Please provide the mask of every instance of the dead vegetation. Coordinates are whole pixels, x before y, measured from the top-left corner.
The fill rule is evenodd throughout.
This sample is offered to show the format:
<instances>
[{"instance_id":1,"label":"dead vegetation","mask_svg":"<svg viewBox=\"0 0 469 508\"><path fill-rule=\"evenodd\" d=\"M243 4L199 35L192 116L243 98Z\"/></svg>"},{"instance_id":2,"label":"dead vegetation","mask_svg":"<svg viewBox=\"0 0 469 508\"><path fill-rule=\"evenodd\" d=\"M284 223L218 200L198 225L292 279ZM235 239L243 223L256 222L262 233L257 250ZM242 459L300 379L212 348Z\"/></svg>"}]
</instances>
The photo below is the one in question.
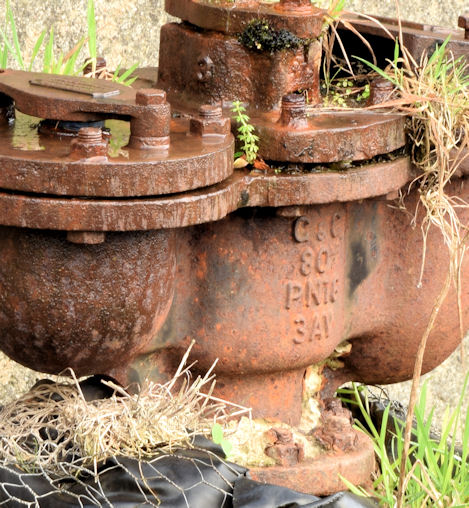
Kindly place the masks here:
<instances>
[{"instance_id":1,"label":"dead vegetation","mask_svg":"<svg viewBox=\"0 0 469 508\"><path fill-rule=\"evenodd\" d=\"M195 435L210 435L214 422L221 422L229 416L249 413L246 409L225 402L212 396L215 381L213 371L214 366L203 376L190 380L190 370L193 364L187 366L188 350L174 376L167 384L158 384L148 381L134 394L110 381L102 381L104 387L113 393L110 397L90 399L72 373L73 381L58 383L50 382L40 383L21 398L6 405L0 413L0 455L2 463L15 465L27 472L46 471L59 474L76 471L77 466L96 469L98 463L115 456L123 456L149 460L156 453L169 453L177 447L191 447Z\"/></svg>"}]
</instances>

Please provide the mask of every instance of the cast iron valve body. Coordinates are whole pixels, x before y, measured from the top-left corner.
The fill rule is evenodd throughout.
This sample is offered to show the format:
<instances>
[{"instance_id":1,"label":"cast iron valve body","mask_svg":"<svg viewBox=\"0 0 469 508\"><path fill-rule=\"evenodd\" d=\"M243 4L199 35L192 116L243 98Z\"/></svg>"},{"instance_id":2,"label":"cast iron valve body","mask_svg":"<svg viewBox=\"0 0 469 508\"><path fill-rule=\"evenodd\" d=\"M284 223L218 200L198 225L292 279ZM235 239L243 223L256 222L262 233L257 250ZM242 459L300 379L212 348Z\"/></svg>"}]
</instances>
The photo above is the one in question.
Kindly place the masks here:
<instances>
[{"instance_id":1,"label":"cast iron valve body","mask_svg":"<svg viewBox=\"0 0 469 508\"><path fill-rule=\"evenodd\" d=\"M213 3L167 0L168 11L204 28L196 32L189 24L167 25L162 32L159 84L145 83L146 92L66 78L50 83L54 78L10 71L0 74L0 92L15 101L18 110L46 118L87 121L115 118L131 123L127 138L112 155L111 145L91 133L83 133L75 151L69 141L46 137L35 138L36 145L24 150L8 121L0 129L3 141L0 150L0 252L4 262L0 267L0 347L13 358L36 369L57 373L70 366L80 375L107 372L124 382L142 380L148 374L160 382L170 375L193 338L197 368L204 372L217 357L217 395L252 408L254 417L277 419L296 427L300 422L309 371L323 364L346 339L353 345L350 355L342 359L344 367L335 371L324 367L322 397L330 396L338 384L348 380L386 383L410 378L419 341L445 276L445 250L436 230L429 234L424 289L417 288L422 244L419 231L410 228L408 217L388 204L416 175L406 155L337 171L285 174L233 171L233 142L224 112L232 100L244 100L261 137L260 155L269 160L302 163L369 160L405 145L404 117L387 113L331 113L304 107L288 96L305 87L313 104L318 97L320 51L316 42L275 55L251 53L237 43L236 33L261 12L274 30L287 29L302 39L321 32L322 13L304 2L283 2L276 6L244 5L227 8ZM269 448L270 457L291 462L252 470L255 477L323 495L342 488L337 469L355 483L366 483L374 464L371 443L345 431L345 418L332 403L322 406L321 428L315 434L331 449L314 458L305 455L293 440L276 438ZM459 322L455 294L450 294L430 337L423 369L427 371L441 362L459 343ZM465 179L469 171L467 160L450 191L469 200ZM171 118L163 89L175 109L192 113L192 118ZM227 78L245 73L248 67L251 83L237 87ZM266 76L252 72L262 67L274 80L274 87L258 81ZM468 287L462 287L463 315L467 318ZM177 42L183 45L181 63L173 59ZM418 198L415 191L406 200L411 208ZM33 79L45 80L42 85L30 84Z\"/></svg>"}]
</instances>

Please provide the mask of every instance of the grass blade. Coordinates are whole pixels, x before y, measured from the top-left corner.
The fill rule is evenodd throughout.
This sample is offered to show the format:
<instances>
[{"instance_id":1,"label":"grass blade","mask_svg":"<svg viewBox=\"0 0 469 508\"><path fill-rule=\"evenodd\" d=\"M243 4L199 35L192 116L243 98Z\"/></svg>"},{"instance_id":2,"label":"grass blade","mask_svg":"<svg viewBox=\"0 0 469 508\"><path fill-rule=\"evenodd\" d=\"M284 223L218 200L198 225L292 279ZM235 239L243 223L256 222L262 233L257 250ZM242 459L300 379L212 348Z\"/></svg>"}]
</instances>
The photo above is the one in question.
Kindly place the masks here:
<instances>
[{"instance_id":1,"label":"grass blade","mask_svg":"<svg viewBox=\"0 0 469 508\"><path fill-rule=\"evenodd\" d=\"M7 17L9 21L10 25L11 32L13 39L14 48L15 48L13 52L20 68L23 70L25 69L20 47L18 37L16 26L12 10L9 4L7 6Z\"/></svg>"},{"instance_id":2,"label":"grass blade","mask_svg":"<svg viewBox=\"0 0 469 508\"><path fill-rule=\"evenodd\" d=\"M53 63L54 59L53 55L54 35L54 30L52 26L49 34L49 38L45 48L43 60L43 73L51 73L52 71Z\"/></svg>"},{"instance_id":3,"label":"grass blade","mask_svg":"<svg viewBox=\"0 0 469 508\"><path fill-rule=\"evenodd\" d=\"M64 59L65 63L65 66L63 70L63 74L70 75L74 75L78 73L75 68L77 59L85 43L86 39L82 38L67 54Z\"/></svg>"},{"instance_id":4,"label":"grass blade","mask_svg":"<svg viewBox=\"0 0 469 508\"><path fill-rule=\"evenodd\" d=\"M43 30L37 40L34 46L31 58L30 64L27 71L31 71L35 60L42 45L46 34L46 30Z\"/></svg>"},{"instance_id":5,"label":"grass blade","mask_svg":"<svg viewBox=\"0 0 469 508\"><path fill-rule=\"evenodd\" d=\"M7 52L13 55L19 66L20 64L20 62L18 60L17 55L14 49L11 45L5 34L3 30L0 29L0 35L2 36L4 43L5 47L7 48Z\"/></svg>"},{"instance_id":6,"label":"grass blade","mask_svg":"<svg viewBox=\"0 0 469 508\"><path fill-rule=\"evenodd\" d=\"M400 85L398 81L394 78L394 79L387 73L386 72L367 60L362 58L358 56L354 56L352 57L360 61L371 68L374 71L378 74L385 79L389 81L396 86L400 88Z\"/></svg>"},{"instance_id":7,"label":"grass blade","mask_svg":"<svg viewBox=\"0 0 469 508\"><path fill-rule=\"evenodd\" d=\"M120 75L119 74L120 68L120 64L119 64L114 73L112 79L112 81L130 86L130 84L134 82L138 77L138 76L129 79L129 78L138 67L139 63L137 61L137 63L133 65L128 69Z\"/></svg>"},{"instance_id":8,"label":"grass blade","mask_svg":"<svg viewBox=\"0 0 469 508\"><path fill-rule=\"evenodd\" d=\"M88 44L90 56L92 63L92 71L94 76L96 70L97 55L96 32L96 26L95 11L94 0L88 0L87 18L88 28Z\"/></svg>"}]
</instances>

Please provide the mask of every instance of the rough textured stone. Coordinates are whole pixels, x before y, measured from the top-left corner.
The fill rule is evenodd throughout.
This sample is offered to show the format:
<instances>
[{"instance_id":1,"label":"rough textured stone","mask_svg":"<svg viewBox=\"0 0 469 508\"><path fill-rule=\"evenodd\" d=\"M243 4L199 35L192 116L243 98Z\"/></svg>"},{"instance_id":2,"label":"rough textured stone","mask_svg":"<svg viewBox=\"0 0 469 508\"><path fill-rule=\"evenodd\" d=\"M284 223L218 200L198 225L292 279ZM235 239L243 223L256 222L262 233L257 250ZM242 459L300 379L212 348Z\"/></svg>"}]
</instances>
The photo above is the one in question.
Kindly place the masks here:
<instances>
[{"instance_id":1,"label":"rough textured stone","mask_svg":"<svg viewBox=\"0 0 469 508\"><path fill-rule=\"evenodd\" d=\"M110 67L115 68L120 62L126 68L137 62L142 66L156 66L158 62L158 50L160 26L167 21L163 0L95 0L95 10L97 26L97 36L98 54L106 58ZM11 0L10 4L12 8L19 35L20 42L26 56L25 61L29 62L35 42L43 30L54 28L56 55L61 51L65 54L83 37L87 37L87 0L44 0L40 2L33 0ZM5 2L0 3L0 19L4 18ZM83 60L87 59L88 51L82 50Z\"/></svg>"},{"instance_id":2,"label":"rough textured stone","mask_svg":"<svg viewBox=\"0 0 469 508\"><path fill-rule=\"evenodd\" d=\"M446 407L454 409L457 405L461 396L464 384L465 376L469 368L469 335L467 335L463 342L462 349L458 348L448 359L435 369L422 377L421 382L421 386L426 380L427 384L427 404L426 402L427 415L433 407L434 413L433 422L442 422ZM407 407L410 395L412 381L406 381L406 382L389 385L383 387L385 391L391 400L398 400ZM462 409L461 414L463 418L466 413L469 406L469 387L465 392L462 403ZM465 362L462 362L462 352L464 355ZM457 437L462 438L460 431ZM380 393L377 389L375 393ZM469 420L466 424L469 425Z\"/></svg>"},{"instance_id":3,"label":"rough textured stone","mask_svg":"<svg viewBox=\"0 0 469 508\"><path fill-rule=\"evenodd\" d=\"M105 56L110 67L115 68L120 62L126 68L137 62L143 66L158 66L158 50L160 26L167 21L168 17L164 11L164 0L95 0L95 6L98 31L98 51L100 55ZM36 0L10 0L27 63L29 62L34 44L42 30L54 27L57 52L62 51L66 53L83 37L87 36L86 9L88 0L44 0L40 2ZM414 2L401 2L401 14L403 19L447 26L456 27L458 14L469 7L466 0L452 0L448 2L437 0L418 0ZM392 0L348 0L347 9L364 12L371 15L376 14L388 16L396 16L396 3ZM0 4L0 19L3 19L6 1ZM88 56L83 50L83 60ZM327 5L327 0L320 3Z\"/></svg>"},{"instance_id":4,"label":"rough textured stone","mask_svg":"<svg viewBox=\"0 0 469 508\"><path fill-rule=\"evenodd\" d=\"M457 19L460 14L469 8L468 0L452 0L444 2L440 0L417 0L412 2L400 0L400 10L401 18L406 20L423 23L449 27L453 28L457 27ZM392 17L397 17L396 4L396 0L347 0L347 10L366 13L368 15L376 15Z\"/></svg>"}]
</instances>

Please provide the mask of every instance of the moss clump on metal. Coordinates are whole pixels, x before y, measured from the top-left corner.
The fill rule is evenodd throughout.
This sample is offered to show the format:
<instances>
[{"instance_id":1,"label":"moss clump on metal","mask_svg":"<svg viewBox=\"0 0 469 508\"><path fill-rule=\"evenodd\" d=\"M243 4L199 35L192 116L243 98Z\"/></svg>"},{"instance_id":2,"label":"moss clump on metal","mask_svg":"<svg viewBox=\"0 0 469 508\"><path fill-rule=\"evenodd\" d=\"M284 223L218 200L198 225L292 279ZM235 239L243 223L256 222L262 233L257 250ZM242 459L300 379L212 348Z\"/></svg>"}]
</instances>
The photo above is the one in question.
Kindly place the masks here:
<instances>
[{"instance_id":1,"label":"moss clump on metal","mask_svg":"<svg viewBox=\"0 0 469 508\"><path fill-rule=\"evenodd\" d=\"M312 41L309 39L303 39L298 37L291 32L285 29L276 30L271 27L267 21L259 19L255 19L248 24L243 32L238 37L239 42L244 46L258 52L268 52L272 53L286 49L293 49L307 45Z\"/></svg>"}]
</instances>

